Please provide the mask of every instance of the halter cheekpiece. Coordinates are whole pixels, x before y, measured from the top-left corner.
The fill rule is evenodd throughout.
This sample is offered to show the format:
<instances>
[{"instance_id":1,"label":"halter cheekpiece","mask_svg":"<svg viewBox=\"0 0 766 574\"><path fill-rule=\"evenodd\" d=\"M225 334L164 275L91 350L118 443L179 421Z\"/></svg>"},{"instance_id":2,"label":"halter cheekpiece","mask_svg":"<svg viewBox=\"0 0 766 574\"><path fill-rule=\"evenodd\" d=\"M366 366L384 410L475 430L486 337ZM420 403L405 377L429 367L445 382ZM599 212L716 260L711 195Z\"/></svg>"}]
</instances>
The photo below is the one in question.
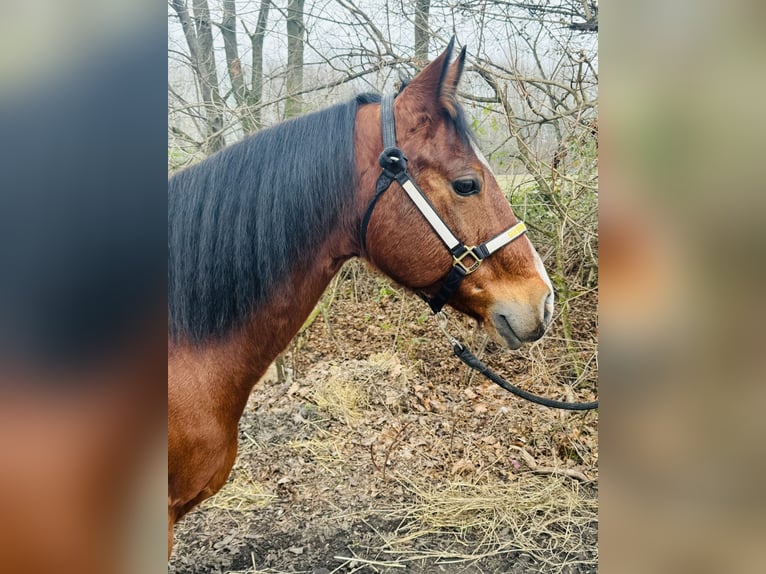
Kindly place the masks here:
<instances>
[{"instance_id":1,"label":"halter cheekpiece","mask_svg":"<svg viewBox=\"0 0 766 574\"><path fill-rule=\"evenodd\" d=\"M521 221L489 240L477 246L467 246L455 236L436 211L430 201L412 178L407 168L407 159L401 149L397 147L393 104L395 95L387 94L381 100L381 119L383 143L384 150L378 158L382 171L377 180L375 193L368 206L363 218L361 228L361 238L363 249L367 251L366 234L368 225L377 201L393 182L397 181L447 248L453 258L453 263L436 295L430 297L423 293L418 293L428 304L434 313L438 313L450 299L464 278L477 270L485 259L527 232L525 224Z\"/></svg>"}]
</instances>

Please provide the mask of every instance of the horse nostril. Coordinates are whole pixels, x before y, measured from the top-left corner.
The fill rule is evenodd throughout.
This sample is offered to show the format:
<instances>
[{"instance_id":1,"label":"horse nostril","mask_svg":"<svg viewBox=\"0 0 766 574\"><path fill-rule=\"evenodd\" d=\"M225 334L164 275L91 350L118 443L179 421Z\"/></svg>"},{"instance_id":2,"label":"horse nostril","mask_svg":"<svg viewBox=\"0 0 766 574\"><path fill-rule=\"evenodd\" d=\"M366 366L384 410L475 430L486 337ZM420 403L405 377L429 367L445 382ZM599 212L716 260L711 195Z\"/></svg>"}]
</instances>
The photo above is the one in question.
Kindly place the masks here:
<instances>
[{"instance_id":1,"label":"horse nostril","mask_svg":"<svg viewBox=\"0 0 766 574\"><path fill-rule=\"evenodd\" d=\"M540 339L544 334L546 330L546 324L540 324L537 328L531 335L529 340L534 341Z\"/></svg>"}]
</instances>

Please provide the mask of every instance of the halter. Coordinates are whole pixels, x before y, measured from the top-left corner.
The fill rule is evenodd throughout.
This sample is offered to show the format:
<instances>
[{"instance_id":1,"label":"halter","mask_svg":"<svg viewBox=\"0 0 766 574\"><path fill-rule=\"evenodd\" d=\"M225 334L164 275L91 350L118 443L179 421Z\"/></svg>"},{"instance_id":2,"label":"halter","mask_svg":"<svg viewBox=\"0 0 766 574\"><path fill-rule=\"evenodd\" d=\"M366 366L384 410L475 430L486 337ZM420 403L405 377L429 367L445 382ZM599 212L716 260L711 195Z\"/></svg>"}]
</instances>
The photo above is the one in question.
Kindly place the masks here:
<instances>
[{"instance_id":1,"label":"halter","mask_svg":"<svg viewBox=\"0 0 766 574\"><path fill-rule=\"evenodd\" d=\"M390 187L393 181L397 181L447 248L453 258L452 268L447 274L435 296L429 297L423 293L417 293L428 304L437 318L437 323L448 339L456 356L468 366L503 388L524 399L549 407L568 410L589 410L598 408L598 401L571 403L553 400L535 395L513 385L494 373L465 346L447 332L444 323L439 321L440 312L465 277L476 271L485 259L522 235L528 230L521 220L505 231L477 246L467 246L455 236L438 214L428 199L412 178L407 169L407 159L402 150L396 146L395 125L393 106L394 96L389 94L381 99L381 118L384 150L378 158L382 171L376 183L376 191L367 208L361 224L361 240L363 248L367 252L366 231L374 208L382 194Z\"/></svg>"},{"instance_id":2,"label":"halter","mask_svg":"<svg viewBox=\"0 0 766 574\"><path fill-rule=\"evenodd\" d=\"M361 228L361 238L363 249L367 251L366 240L367 228L374 209L379 199L394 181L398 182L437 235L448 249L453 259L452 267L445 277L439 290L432 298L423 293L418 294L428 304L434 313L438 313L454 294L463 279L478 269L483 260L526 233L527 229L523 222L519 221L513 226L480 245L468 246L458 239L438 214L429 200L412 178L407 168L407 159L403 152L396 146L395 123L393 105L395 95L389 94L381 99L381 117L383 144L384 150L378 158L382 171L376 183L376 191L368 206L363 218Z\"/></svg>"}]
</instances>

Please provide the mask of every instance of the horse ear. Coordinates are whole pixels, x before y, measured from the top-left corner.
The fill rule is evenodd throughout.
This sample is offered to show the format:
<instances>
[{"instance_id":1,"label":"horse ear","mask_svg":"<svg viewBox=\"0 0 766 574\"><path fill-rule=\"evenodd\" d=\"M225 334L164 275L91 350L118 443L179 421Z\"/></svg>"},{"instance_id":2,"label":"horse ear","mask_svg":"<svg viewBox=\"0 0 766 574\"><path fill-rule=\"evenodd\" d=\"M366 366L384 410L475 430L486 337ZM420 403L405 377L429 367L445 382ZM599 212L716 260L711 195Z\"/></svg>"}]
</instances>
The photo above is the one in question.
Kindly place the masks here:
<instances>
[{"instance_id":1,"label":"horse ear","mask_svg":"<svg viewBox=\"0 0 766 574\"><path fill-rule=\"evenodd\" d=\"M464 69L466 54L466 47L464 46L455 62L447 67L446 72L440 87L440 93L439 98L441 106L449 113L451 117L455 118L457 114L457 88Z\"/></svg>"},{"instance_id":2,"label":"horse ear","mask_svg":"<svg viewBox=\"0 0 766 574\"><path fill-rule=\"evenodd\" d=\"M446 82L449 86L452 69L456 67L449 64L455 40L454 35L446 49L417 75L412 80L406 87L402 93L402 100L410 98L416 99L428 105L441 104L442 96L442 89ZM462 72L462 63L459 67Z\"/></svg>"}]
</instances>

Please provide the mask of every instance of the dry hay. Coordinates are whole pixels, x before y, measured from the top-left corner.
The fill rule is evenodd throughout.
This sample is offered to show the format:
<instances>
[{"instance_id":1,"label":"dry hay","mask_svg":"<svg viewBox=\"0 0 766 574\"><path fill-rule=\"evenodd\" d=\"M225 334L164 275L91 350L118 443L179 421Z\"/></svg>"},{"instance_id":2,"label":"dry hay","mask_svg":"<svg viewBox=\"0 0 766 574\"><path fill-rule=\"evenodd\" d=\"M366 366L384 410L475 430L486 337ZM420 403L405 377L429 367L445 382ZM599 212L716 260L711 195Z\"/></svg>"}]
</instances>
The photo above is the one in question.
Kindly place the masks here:
<instances>
[{"instance_id":1,"label":"dry hay","mask_svg":"<svg viewBox=\"0 0 766 574\"><path fill-rule=\"evenodd\" d=\"M587 530L596 528L598 503L594 495L575 481L554 477L543 477L530 473L522 473L510 482L489 482L477 483L454 481L430 482L411 475L396 477L400 484L413 495L413 500L390 509L390 514L402 520L401 525L393 535L387 538L385 553L396 556L395 563L399 564L407 560L432 560L440 564L477 561L488 557L516 553L526 554L547 565L547 572L560 572L567 568L586 566L596 567L598 559L597 548L592 542L592 536L582 536Z\"/></svg>"},{"instance_id":2,"label":"dry hay","mask_svg":"<svg viewBox=\"0 0 766 574\"><path fill-rule=\"evenodd\" d=\"M355 377L356 370L350 372L343 366L333 366L327 378L317 383L308 397L320 410L325 412L349 426L363 418L363 412L369 404L369 399L367 388L359 378Z\"/></svg>"},{"instance_id":3,"label":"dry hay","mask_svg":"<svg viewBox=\"0 0 766 574\"><path fill-rule=\"evenodd\" d=\"M267 506L277 497L267 492L264 486L253 479L249 472L239 465L232 473L228 481L220 491L202 504L202 508L214 508L222 510L250 510Z\"/></svg>"},{"instance_id":4,"label":"dry hay","mask_svg":"<svg viewBox=\"0 0 766 574\"><path fill-rule=\"evenodd\" d=\"M392 353L377 353L364 360L351 360L328 366L322 365L308 373L306 378L313 387L305 398L312 402L318 409L347 426L352 427L364 419L373 402L382 397L374 396L381 392L381 381L385 381L382 400L389 408L395 407L406 392L407 384L412 377L403 367L397 355Z\"/></svg>"}]
</instances>

